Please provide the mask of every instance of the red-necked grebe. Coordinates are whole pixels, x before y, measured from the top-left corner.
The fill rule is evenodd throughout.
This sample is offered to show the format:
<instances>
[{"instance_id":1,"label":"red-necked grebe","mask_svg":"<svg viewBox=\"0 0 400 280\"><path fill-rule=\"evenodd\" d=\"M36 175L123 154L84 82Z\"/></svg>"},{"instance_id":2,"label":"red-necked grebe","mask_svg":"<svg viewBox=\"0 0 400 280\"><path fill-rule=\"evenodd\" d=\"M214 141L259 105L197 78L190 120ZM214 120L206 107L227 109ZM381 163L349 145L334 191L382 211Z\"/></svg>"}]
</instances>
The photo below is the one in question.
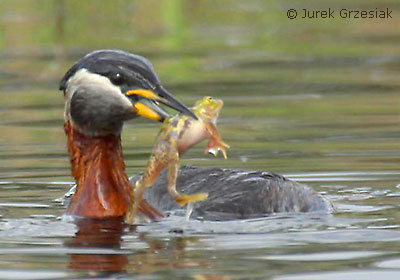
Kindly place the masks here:
<instances>
[{"instance_id":1,"label":"red-necked grebe","mask_svg":"<svg viewBox=\"0 0 400 280\"><path fill-rule=\"evenodd\" d=\"M132 189L125 171L122 153L120 136L124 121L140 116L161 122L169 115L157 105L161 103L187 115L194 117L193 113L164 89L148 60L140 56L117 50L102 50L92 52L76 62L63 78L59 86L65 97L65 131L67 135L71 166L71 172L76 182L76 192L72 197L67 209L67 213L80 216L94 218L124 217L132 202ZM187 194L205 192L209 194L208 199L200 203L196 203L192 217L216 220L222 220L255 217L278 212L296 212L329 211L331 207L328 201L307 187L296 183L276 174L215 168L198 168L185 166L180 169L177 184L177 191ZM153 206L162 211L173 210L179 207L166 193L165 182L165 175L161 175L153 185L145 191L144 197L152 206L143 200L137 213L150 219L163 216ZM138 179L137 175L132 181Z\"/></svg>"}]
</instances>

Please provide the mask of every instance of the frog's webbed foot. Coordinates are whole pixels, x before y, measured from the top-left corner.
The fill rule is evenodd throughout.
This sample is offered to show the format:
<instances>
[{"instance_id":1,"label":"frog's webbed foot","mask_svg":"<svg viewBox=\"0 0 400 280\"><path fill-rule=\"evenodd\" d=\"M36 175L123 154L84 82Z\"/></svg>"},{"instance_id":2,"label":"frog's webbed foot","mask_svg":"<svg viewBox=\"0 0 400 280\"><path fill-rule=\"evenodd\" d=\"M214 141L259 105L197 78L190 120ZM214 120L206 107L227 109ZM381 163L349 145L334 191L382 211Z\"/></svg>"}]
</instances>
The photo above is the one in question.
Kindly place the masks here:
<instances>
[{"instance_id":1,"label":"frog's webbed foot","mask_svg":"<svg viewBox=\"0 0 400 280\"><path fill-rule=\"evenodd\" d=\"M163 217L163 215L157 210L150 205L149 205L147 201L143 200L139 200L141 201L135 201L135 204L133 204L126 214L124 218L125 223L132 225L138 222L147 221L153 221Z\"/></svg>"},{"instance_id":2,"label":"frog's webbed foot","mask_svg":"<svg viewBox=\"0 0 400 280\"><path fill-rule=\"evenodd\" d=\"M183 206L188 203L192 202L203 201L207 199L208 195L208 193L194 193L196 194L187 195L183 195L181 194L176 197L175 200L180 206Z\"/></svg>"},{"instance_id":3,"label":"frog's webbed foot","mask_svg":"<svg viewBox=\"0 0 400 280\"><path fill-rule=\"evenodd\" d=\"M208 145L204 152L207 153L214 154L212 155L217 156L220 151L225 159L227 158L226 148L230 148L231 147L227 144L221 141L222 142L212 143L212 145Z\"/></svg>"}]
</instances>

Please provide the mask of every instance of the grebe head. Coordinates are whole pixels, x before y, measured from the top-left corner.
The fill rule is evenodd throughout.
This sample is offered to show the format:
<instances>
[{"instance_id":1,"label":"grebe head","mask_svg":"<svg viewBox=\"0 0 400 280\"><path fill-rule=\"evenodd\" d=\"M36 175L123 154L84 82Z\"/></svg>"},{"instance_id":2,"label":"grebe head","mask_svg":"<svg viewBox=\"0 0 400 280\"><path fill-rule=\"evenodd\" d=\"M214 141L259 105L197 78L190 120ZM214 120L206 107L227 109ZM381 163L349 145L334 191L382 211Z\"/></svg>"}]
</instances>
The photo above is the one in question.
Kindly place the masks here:
<instances>
[{"instance_id":1,"label":"grebe head","mask_svg":"<svg viewBox=\"0 0 400 280\"><path fill-rule=\"evenodd\" d=\"M157 121L163 121L168 114L159 106L159 102L185 114L194 116L192 112L164 89L156 75L150 62L142 57L118 50L99 50L88 54L76 62L60 81L60 89L65 95L64 127L67 137L67 143L71 165L71 173L75 180L77 189L68 206L67 213L84 217L97 218L124 217L132 204L133 194L128 178L125 172L120 135L124 121L138 116L142 116ZM139 204L138 214L151 219L163 216L143 200Z\"/></svg>"},{"instance_id":2,"label":"grebe head","mask_svg":"<svg viewBox=\"0 0 400 280\"><path fill-rule=\"evenodd\" d=\"M118 50L99 50L88 54L76 62L61 80L59 89L64 92L65 100L65 120L71 122L74 128L82 133L93 136L119 135L124 121L139 116L159 121L163 121L168 114L157 105L162 103L182 113L193 116L192 112L163 88L150 62L143 57Z\"/></svg>"}]
</instances>

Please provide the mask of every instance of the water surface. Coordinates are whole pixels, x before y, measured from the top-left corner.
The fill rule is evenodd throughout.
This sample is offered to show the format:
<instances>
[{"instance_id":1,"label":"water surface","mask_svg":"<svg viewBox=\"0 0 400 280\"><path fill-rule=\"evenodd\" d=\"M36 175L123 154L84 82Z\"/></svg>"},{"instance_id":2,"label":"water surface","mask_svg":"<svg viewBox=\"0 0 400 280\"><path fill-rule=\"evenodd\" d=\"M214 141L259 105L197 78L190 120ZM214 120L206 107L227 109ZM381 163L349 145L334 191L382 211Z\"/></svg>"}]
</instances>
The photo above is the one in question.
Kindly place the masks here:
<instances>
[{"instance_id":1,"label":"water surface","mask_svg":"<svg viewBox=\"0 0 400 280\"><path fill-rule=\"evenodd\" d=\"M96 277L154 279L398 279L400 272L400 174L399 163L400 55L398 46L400 7L396 1L355 1L352 8L374 9L376 5L394 9L394 20L343 20L327 21L287 20L286 9L301 8L307 2L269 1L175 1L97 1L95 6L92 1L1 1L0 6L1 27L0 40L0 279L63 279ZM63 95L57 89L58 81L75 60L92 49L117 47L144 55L150 59L165 86L188 106L206 94L221 98L226 102L219 121L219 128L226 142L231 145L227 160L203 155L203 144L197 146L185 155L183 163L199 166L216 166L276 172L308 185L335 203L338 212L331 214L278 214L250 220L223 222L191 221L186 224L181 217L172 216L155 223L126 228L118 221L78 222L62 216L66 208L57 201L72 185L63 129ZM141 172L151 150L151 144L160 126L145 120L134 120L125 125L123 142L128 174ZM325 9L348 5L343 1L309 2L306 7ZM108 21L110 14L120 15Z\"/></svg>"}]
</instances>

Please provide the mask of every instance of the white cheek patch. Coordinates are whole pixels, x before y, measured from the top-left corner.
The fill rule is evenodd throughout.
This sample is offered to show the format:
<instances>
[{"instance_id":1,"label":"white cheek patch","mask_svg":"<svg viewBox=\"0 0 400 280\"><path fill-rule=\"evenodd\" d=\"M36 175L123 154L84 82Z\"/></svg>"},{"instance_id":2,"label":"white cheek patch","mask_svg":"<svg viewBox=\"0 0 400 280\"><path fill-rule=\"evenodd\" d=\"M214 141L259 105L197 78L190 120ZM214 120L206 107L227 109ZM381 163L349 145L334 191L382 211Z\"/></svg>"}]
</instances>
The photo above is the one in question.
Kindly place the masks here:
<instances>
[{"instance_id":1,"label":"white cheek patch","mask_svg":"<svg viewBox=\"0 0 400 280\"><path fill-rule=\"evenodd\" d=\"M91 72L86 69L80 69L68 80L66 89L64 118L69 120L71 119L70 112L70 103L74 93L78 90L82 88L88 88L86 89L95 88L101 88L103 93L113 95L114 99L116 97L121 100L121 104L126 104L126 106L132 106L132 104L127 97L122 94L120 87L114 85L107 77Z\"/></svg>"},{"instance_id":2,"label":"white cheek patch","mask_svg":"<svg viewBox=\"0 0 400 280\"><path fill-rule=\"evenodd\" d=\"M82 86L85 85L96 84L94 85L100 86L108 91L113 94L117 94L122 96L121 93L121 89L117 86L113 85L110 80L106 77L99 74L92 73L86 69L80 69L68 80L67 85L67 94L72 94ZM72 97L72 96L68 98L70 99Z\"/></svg>"}]
</instances>

